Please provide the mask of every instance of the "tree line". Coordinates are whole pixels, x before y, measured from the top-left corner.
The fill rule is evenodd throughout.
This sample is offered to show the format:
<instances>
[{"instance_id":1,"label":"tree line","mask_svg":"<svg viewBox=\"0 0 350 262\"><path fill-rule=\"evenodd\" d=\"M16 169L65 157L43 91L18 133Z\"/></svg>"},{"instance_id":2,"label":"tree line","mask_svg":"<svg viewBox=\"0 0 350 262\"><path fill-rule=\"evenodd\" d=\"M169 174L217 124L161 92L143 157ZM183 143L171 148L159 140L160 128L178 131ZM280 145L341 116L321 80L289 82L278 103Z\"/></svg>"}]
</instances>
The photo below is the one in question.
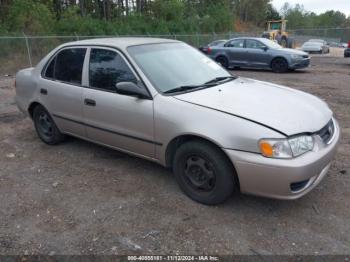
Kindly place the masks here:
<instances>
[{"instance_id":1,"label":"tree line","mask_svg":"<svg viewBox=\"0 0 350 262\"><path fill-rule=\"evenodd\" d=\"M288 19L290 28L305 27L331 27L350 26L350 18L339 12L332 11L319 15L305 11L301 5L292 6L285 4L282 10L276 10L272 5L271 0L0 0L0 34L75 34L91 35L162 34L195 33L214 33L248 30L261 30L265 25L266 20L279 19L283 16Z\"/></svg>"}]
</instances>

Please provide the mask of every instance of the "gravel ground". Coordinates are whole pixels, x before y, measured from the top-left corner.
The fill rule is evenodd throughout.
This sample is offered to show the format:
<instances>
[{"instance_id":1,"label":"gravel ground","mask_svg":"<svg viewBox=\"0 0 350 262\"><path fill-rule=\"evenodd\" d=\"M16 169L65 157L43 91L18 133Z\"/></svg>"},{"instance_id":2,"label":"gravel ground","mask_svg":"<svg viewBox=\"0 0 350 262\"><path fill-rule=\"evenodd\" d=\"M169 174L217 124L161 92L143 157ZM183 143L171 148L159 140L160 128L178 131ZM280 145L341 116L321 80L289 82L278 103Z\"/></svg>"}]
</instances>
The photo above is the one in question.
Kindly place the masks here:
<instances>
[{"instance_id":1,"label":"gravel ground","mask_svg":"<svg viewBox=\"0 0 350 262\"><path fill-rule=\"evenodd\" d=\"M194 202L181 193L170 171L152 163L73 138L58 146L48 146L38 140L31 121L18 112L14 103L13 77L0 77L0 254L177 254L309 254L350 254L350 88L350 59L314 56L310 69L283 74L275 74L267 71L245 70L235 70L234 74L285 85L312 93L326 100L334 111L342 129L342 138L338 153L328 175L320 185L308 195L296 201L279 201L236 194L222 206L209 207Z\"/></svg>"}]
</instances>

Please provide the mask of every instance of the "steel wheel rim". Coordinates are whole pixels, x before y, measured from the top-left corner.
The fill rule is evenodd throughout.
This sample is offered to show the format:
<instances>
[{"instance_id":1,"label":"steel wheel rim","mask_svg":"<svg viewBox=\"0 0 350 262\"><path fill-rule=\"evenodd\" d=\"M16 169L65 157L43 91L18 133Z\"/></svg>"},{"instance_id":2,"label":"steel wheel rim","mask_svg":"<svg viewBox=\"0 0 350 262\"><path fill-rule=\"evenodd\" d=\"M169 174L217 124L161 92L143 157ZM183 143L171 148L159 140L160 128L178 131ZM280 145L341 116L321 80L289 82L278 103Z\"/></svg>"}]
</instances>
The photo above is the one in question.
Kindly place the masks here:
<instances>
[{"instance_id":1,"label":"steel wheel rim","mask_svg":"<svg viewBox=\"0 0 350 262\"><path fill-rule=\"evenodd\" d=\"M39 128L42 134L48 137L51 137L53 134L53 124L50 118L47 114L48 113L43 112L41 113L40 113L38 121L39 123Z\"/></svg>"},{"instance_id":2,"label":"steel wheel rim","mask_svg":"<svg viewBox=\"0 0 350 262\"><path fill-rule=\"evenodd\" d=\"M213 164L209 161L202 157L197 155L191 155L186 159L184 169L184 176L187 182L191 187L197 191L206 192L212 191L214 189L216 180L216 176L214 171Z\"/></svg>"}]
</instances>

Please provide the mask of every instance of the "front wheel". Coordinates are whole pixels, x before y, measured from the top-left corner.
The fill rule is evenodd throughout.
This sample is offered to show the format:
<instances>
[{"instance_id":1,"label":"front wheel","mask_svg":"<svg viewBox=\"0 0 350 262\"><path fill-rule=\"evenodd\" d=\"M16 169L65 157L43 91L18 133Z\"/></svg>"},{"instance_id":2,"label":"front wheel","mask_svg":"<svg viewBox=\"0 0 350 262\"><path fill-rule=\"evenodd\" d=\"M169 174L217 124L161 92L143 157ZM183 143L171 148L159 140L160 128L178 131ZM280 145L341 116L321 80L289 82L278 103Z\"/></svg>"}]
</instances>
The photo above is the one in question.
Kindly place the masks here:
<instances>
[{"instance_id":1,"label":"front wheel","mask_svg":"<svg viewBox=\"0 0 350 262\"><path fill-rule=\"evenodd\" d=\"M279 73L284 73L288 71L288 62L283 58L276 58L272 61L271 66L271 68L274 72Z\"/></svg>"},{"instance_id":2,"label":"front wheel","mask_svg":"<svg viewBox=\"0 0 350 262\"><path fill-rule=\"evenodd\" d=\"M33 119L35 127L35 128L40 139L47 144L52 145L58 144L64 140L65 136L60 132L49 113L48 112L43 106L39 105L34 108L33 115Z\"/></svg>"},{"instance_id":3,"label":"front wheel","mask_svg":"<svg viewBox=\"0 0 350 262\"><path fill-rule=\"evenodd\" d=\"M180 146L175 155L173 166L174 173L177 181L180 187L184 192L188 196L192 199L203 204L212 205L218 204L223 202L230 197L234 190L235 182L235 173L234 169L224 153L218 148L206 142L198 141L191 141Z\"/></svg>"}]
</instances>

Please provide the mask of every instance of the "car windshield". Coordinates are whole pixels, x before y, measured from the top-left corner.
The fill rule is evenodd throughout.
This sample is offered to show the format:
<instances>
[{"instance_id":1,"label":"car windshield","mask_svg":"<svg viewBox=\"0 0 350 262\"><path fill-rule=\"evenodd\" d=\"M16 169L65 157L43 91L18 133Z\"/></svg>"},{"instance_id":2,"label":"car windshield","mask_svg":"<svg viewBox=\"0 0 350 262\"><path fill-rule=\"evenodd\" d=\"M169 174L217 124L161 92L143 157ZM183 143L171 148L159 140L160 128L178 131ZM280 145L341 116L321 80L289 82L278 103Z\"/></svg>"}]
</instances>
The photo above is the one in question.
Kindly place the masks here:
<instances>
[{"instance_id":1,"label":"car windshield","mask_svg":"<svg viewBox=\"0 0 350 262\"><path fill-rule=\"evenodd\" d=\"M261 42L269 48L274 49L279 49L284 47L281 46L277 43L276 42L269 39L263 38L259 38L260 43Z\"/></svg>"},{"instance_id":2,"label":"car windshield","mask_svg":"<svg viewBox=\"0 0 350 262\"><path fill-rule=\"evenodd\" d=\"M226 70L200 52L186 44L182 43L163 43L161 44L141 45L128 47L128 52L158 91L163 93L180 87L202 85L217 78L228 78L232 77Z\"/></svg>"},{"instance_id":3,"label":"car windshield","mask_svg":"<svg viewBox=\"0 0 350 262\"><path fill-rule=\"evenodd\" d=\"M277 43L273 41L268 39L263 38L258 40L268 47L272 49L280 49L283 47L281 46Z\"/></svg>"}]
</instances>

